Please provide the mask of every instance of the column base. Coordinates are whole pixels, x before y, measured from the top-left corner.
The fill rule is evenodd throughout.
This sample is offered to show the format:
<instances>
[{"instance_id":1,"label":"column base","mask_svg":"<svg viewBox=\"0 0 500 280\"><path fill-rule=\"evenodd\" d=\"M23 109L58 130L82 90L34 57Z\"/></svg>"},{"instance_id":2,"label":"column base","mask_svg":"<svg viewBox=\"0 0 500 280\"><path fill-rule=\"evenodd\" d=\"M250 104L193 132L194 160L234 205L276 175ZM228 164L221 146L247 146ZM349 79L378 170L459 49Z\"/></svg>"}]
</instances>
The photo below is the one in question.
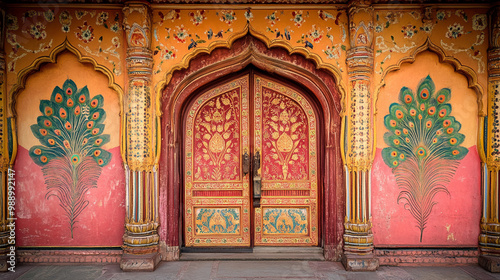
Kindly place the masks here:
<instances>
[{"instance_id":1,"label":"column base","mask_svg":"<svg viewBox=\"0 0 500 280\"><path fill-rule=\"evenodd\" d=\"M153 253L147 254L142 255L128 254L123 255L120 263L120 267L123 271L128 272L134 272L141 271L150 272L154 271L161 260L161 255L157 252Z\"/></svg>"},{"instance_id":2,"label":"column base","mask_svg":"<svg viewBox=\"0 0 500 280\"><path fill-rule=\"evenodd\" d=\"M483 255L479 256L478 262L481 267L490 272L497 273L499 273L500 271L500 256L488 256Z\"/></svg>"},{"instance_id":3,"label":"column base","mask_svg":"<svg viewBox=\"0 0 500 280\"><path fill-rule=\"evenodd\" d=\"M379 261L373 254L367 255L358 255L346 254L342 257L341 261L344 267L347 271L375 271L378 269L379 265Z\"/></svg>"}]
</instances>

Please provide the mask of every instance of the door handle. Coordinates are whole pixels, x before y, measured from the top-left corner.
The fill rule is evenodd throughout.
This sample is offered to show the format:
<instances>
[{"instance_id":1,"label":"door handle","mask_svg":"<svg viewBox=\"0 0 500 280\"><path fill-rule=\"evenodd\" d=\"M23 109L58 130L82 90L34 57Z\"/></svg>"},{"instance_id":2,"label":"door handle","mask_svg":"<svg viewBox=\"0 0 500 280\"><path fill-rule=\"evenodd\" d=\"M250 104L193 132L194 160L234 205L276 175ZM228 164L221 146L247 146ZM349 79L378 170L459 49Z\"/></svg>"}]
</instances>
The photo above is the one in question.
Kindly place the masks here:
<instances>
[{"instance_id":1,"label":"door handle","mask_svg":"<svg viewBox=\"0 0 500 280\"><path fill-rule=\"evenodd\" d=\"M260 153L261 152L257 151L254 156L253 161L253 203L254 207L260 207L261 190L261 186L260 165Z\"/></svg>"},{"instance_id":2,"label":"door handle","mask_svg":"<svg viewBox=\"0 0 500 280\"><path fill-rule=\"evenodd\" d=\"M247 152L246 149L242 157L242 167L243 177L245 177L250 171L250 157Z\"/></svg>"}]
</instances>

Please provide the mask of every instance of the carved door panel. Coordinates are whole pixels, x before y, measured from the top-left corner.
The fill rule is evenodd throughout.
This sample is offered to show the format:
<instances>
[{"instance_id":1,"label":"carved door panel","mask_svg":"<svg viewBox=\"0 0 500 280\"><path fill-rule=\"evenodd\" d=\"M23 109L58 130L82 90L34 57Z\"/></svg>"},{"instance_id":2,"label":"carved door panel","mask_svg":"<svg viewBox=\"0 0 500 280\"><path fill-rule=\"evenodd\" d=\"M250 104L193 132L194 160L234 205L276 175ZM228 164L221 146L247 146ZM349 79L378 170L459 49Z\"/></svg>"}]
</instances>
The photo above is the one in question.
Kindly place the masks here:
<instances>
[{"instance_id":1,"label":"carved door panel","mask_svg":"<svg viewBox=\"0 0 500 280\"><path fill-rule=\"evenodd\" d=\"M187 112L185 131L184 174L185 196L184 220L185 246L189 247L196 246L204 247L215 246L250 246L250 215L249 174L244 175L242 169L242 154L249 151L249 76L244 76L207 91L195 100Z\"/></svg>"},{"instance_id":2,"label":"carved door panel","mask_svg":"<svg viewBox=\"0 0 500 280\"><path fill-rule=\"evenodd\" d=\"M318 246L317 142L316 137L317 117L309 101L299 92L278 82L250 73L208 90L195 99L187 110L184 135L184 225L185 247L235 246L242 247L266 245L273 246ZM253 160L260 168L246 169L257 151L260 155L260 161ZM261 182L260 197L252 208L252 196L260 192L254 188ZM261 179L256 183L255 178Z\"/></svg>"},{"instance_id":3,"label":"carved door panel","mask_svg":"<svg viewBox=\"0 0 500 280\"><path fill-rule=\"evenodd\" d=\"M317 137L316 133L317 119L312 106L302 94L285 85L256 75L254 79L255 110L253 134L255 152L260 151L261 157L260 174L262 187L261 192L260 207L255 207L255 245L286 246L313 246L318 245L318 233L317 150Z\"/></svg>"}]
</instances>

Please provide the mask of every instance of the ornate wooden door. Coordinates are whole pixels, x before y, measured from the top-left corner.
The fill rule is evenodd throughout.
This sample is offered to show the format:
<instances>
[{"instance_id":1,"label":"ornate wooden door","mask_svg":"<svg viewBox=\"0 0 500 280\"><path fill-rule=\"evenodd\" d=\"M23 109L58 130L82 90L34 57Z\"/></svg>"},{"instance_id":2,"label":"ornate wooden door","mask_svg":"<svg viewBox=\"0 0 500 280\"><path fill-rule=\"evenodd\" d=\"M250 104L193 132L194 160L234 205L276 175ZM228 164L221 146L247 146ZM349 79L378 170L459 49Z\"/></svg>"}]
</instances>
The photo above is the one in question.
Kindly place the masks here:
<instances>
[{"instance_id":1,"label":"ornate wooden door","mask_svg":"<svg viewBox=\"0 0 500 280\"><path fill-rule=\"evenodd\" d=\"M299 92L285 85L257 75L247 74L204 92L189 106L185 122L184 143L184 225L185 247L233 246L246 247L253 245L290 246L318 246L318 194L317 189L318 173L316 130L317 120L315 113L307 99ZM259 151L260 156L260 168L248 173L243 168L245 158L249 159ZM252 207L252 196L256 193L251 186L261 185L261 199L253 199L259 202ZM258 183L254 178L262 179Z\"/></svg>"},{"instance_id":2,"label":"ornate wooden door","mask_svg":"<svg viewBox=\"0 0 500 280\"><path fill-rule=\"evenodd\" d=\"M260 207L255 208L255 245L290 246L318 245L318 216L317 205L318 201L317 182L317 141L316 137L317 121L315 112L306 98L300 93L285 85L256 75L254 79L255 110L254 123L254 149L261 152L261 161L260 176L262 180L262 184Z\"/></svg>"}]
</instances>

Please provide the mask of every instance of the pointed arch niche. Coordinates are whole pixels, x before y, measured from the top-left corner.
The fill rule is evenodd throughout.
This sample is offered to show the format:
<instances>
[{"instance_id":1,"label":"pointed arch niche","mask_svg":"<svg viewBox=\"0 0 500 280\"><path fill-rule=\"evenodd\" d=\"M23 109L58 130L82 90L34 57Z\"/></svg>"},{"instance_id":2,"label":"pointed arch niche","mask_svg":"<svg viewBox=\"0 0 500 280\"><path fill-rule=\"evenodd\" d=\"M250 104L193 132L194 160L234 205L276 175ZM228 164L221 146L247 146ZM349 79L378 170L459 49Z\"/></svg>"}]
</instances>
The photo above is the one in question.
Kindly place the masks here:
<instances>
[{"instance_id":1,"label":"pointed arch niche","mask_svg":"<svg viewBox=\"0 0 500 280\"><path fill-rule=\"evenodd\" d=\"M179 250L182 245L182 197L183 189L180 167L182 160L182 121L185 108L199 90L213 82L251 66L271 76L290 81L309 92L321 119L318 123L321 127L320 164L322 174L321 185L322 200L321 205L321 238L326 258L330 260L339 260L342 252L342 242L345 193L340 152L340 134L342 107L341 103L342 97L339 91L339 86L332 73L317 68L313 62L298 54L290 54L283 48L269 48L261 41L250 35L246 35L233 43L230 48L217 48L209 54L200 54L190 61L189 68L174 72L172 78L162 91L160 108L162 112L161 125L161 155L159 163L160 169L160 239L162 254L166 260L176 260L179 256Z\"/></svg>"},{"instance_id":2,"label":"pointed arch niche","mask_svg":"<svg viewBox=\"0 0 500 280\"><path fill-rule=\"evenodd\" d=\"M19 73L18 84L14 85L9 95L9 102L12 115L17 124L17 155L14 167L16 171L16 195L19 211L16 211L17 222L22 231L18 232L16 244L21 249L20 256L23 261L23 248L54 247L74 248L79 247L121 247L125 217L124 203L125 199L125 178L121 153L120 123L121 119L122 89L115 82L111 71L95 62L92 58L82 56L80 52L69 43L65 42L53 50L49 56L41 57ZM30 128L42 114L39 109L41 100L49 100L55 87L62 87L67 78L73 80L79 90L87 85L90 98L100 94L104 97L103 108L106 114L103 134L110 134L110 141L101 148L111 153L111 160L100 171L97 181L97 187L89 189L83 198L89 203L79 215L71 233L68 220L57 196L47 196L48 190L41 167L35 164L29 154L29 150L32 146L40 144ZM111 255L118 259L121 254L121 250L114 250L110 254L103 253L102 258ZM85 256L75 252L75 256L85 263ZM27 261L41 261L30 257Z\"/></svg>"},{"instance_id":3,"label":"pointed arch niche","mask_svg":"<svg viewBox=\"0 0 500 280\"><path fill-rule=\"evenodd\" d=\"M477 240L480 232L481 204L481 162L480 155L481 145L478 141L479 125L482 120L483 89L477 82L477 76L471 68L464 66L457 60L448 56L438 47L428 41L410 56L389 69L384 76L381 85L377 90L374 103L376 114L376 143L372 177L372 205L374 244L382 264L390 264L396 262L405 262L405 257L399 256L392 259L385 255L385 249L408 247L420 249L442 247L464 248L456 257L466 257L468 261L477 262L477 248ZM460 133L465 135L465 141L460 145L468 149L468 154L460 161L450 182L445 184L449 194L440 191L431 201L436 203L431 209L422 237L416 221L404 200L397 201L402 189L397 183L393 170L384 163L381 153L387 145L384 140L384 134L388 131L384 123L384 117L389 114L389 107L394 103L399 103L399 94L402 87L408 87L416 95L419 83L428 76L433 80L436 92L443 88L449 88L451 92L450 103L452 107L451 115L461 124ZM417 189L412 195L419 196ZM418 258L418 252L411 256ZM465 253L470 248L472 253ZM400 176L398 180L406 180Z\"/></svg>"}]
</instances>

